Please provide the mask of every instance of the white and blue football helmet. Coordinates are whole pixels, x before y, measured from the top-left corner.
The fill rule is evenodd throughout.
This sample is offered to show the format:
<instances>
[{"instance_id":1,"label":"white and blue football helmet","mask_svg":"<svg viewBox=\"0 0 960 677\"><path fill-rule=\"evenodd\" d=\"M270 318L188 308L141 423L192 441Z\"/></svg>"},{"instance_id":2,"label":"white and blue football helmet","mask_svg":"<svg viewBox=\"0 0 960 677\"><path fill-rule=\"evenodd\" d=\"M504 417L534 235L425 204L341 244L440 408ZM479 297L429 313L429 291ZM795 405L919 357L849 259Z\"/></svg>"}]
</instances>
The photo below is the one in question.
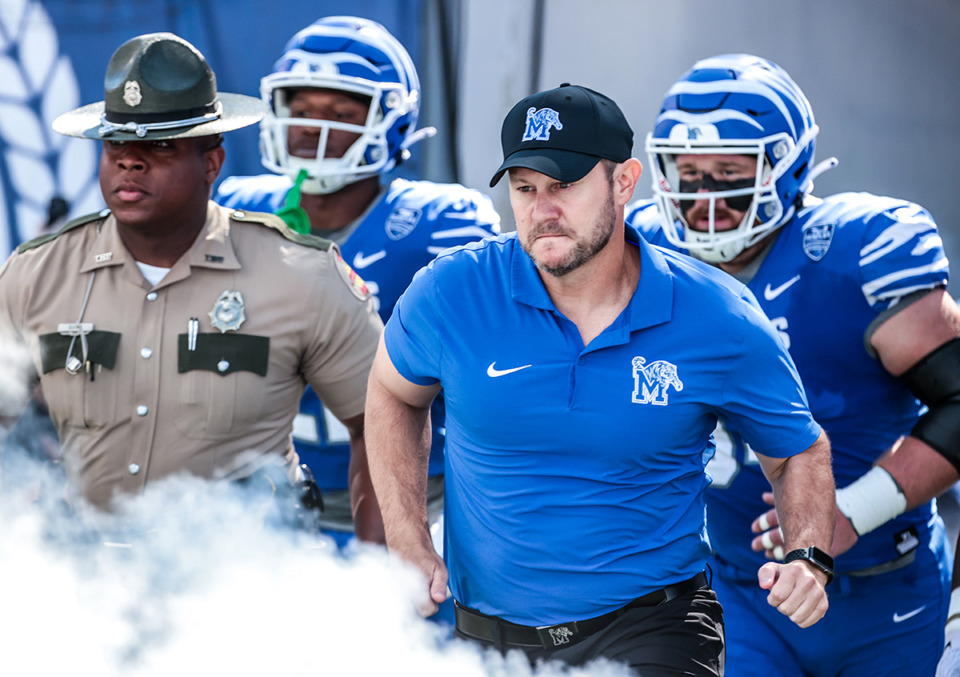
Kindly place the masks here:
<instances>
[{"instance_id":1,"label":"white and blue football helmet","mask_svg":"<svg viewBox=\"0 0 960 677\"><path fill-rule=\"evenodd\" d=\"M811 107L803 93L784 70L766 59L744 54L729 54L700 60L668 90L653 130L646 138L646 147L653 173L653 191L665 226L664 233L673 244L710 263L727 262L791 219L811 188L814 176L836 164L834 157L813 168L817 127ZM687 154L726 154L756 157L756 178L742 186L724 186L722 191L704 181L707 191L681 193L676 158ZM700 232L691 228L682 214L682 201L709 200L709 230ZM745 215L736 229L717 232L714 227L715 207L720 198ZM682 236L674 224L679 220L683 227Z\"/></svg>"},{"instance_id":2,"label":"white and blue football helmet","mask_svg":"<svg viewBox=\"0 0 960 677\"><path fill-rule=\"evenodd\" d=\"M348 16L334 16L320 19L297 33L288 42L272 73L261 79L261 96L270 109L260 128L262 162L269 170L296 178L301 170L306 170L308 176L301 186L304 193L333 193L348 184L389 171L409 156L409 146L436 131L431 128L416 131L420 102L420 84L412 59L399 41L376 21ZM290 117L289 100L292 92L304 87L337 90L369 98L371 106L364 126L340 122ZM287 149L289 126L312 126L320 129L316 158L291 157ZM324 157L329 130L343 130L361 135L340 158Z\"/></svg>"}]
</instances>

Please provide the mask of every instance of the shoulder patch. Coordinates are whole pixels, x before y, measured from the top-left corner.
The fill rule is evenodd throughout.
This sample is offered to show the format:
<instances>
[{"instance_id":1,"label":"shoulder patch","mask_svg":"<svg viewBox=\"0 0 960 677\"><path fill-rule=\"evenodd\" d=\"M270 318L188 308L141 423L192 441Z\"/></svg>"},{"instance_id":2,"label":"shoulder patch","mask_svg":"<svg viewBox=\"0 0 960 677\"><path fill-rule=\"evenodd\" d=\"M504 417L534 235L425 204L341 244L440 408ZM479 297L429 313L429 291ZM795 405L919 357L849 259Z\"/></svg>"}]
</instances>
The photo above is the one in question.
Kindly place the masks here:
<instances>
[{"instance_id":1,"label":"shoulder patch","mask_svg":"<svg viewBox=\"0 0 960 677\"><path fill-rule=\"evenodd\" d=\"M294 231L278 216L270 213L239 210L234 210L229 214L232 220L248 223L256 223L274 229L287 239L301 245L324 251L329 250L333 243L329 240L310 234L302 234Z\"/></svg>"},{"instance_id":2,"label":"shoulder patch","mask_svg":"<svg viewBox=\"0 0 960 677\"><path fill-rule=\"evenodd\" d=\"M334 251L336 258L336 268L339 275L351 291L359 300L364 301L368 299L371 295L370 289L366 283L356 272L343 258L338 247L334 247Z\"/></svg>"},{"instance_id":3,"label":"shoulder patch","mask_svg":"<svg viewBox=\"0 0 960 677\"><path fill-rule=\"evenodd\" d=\"M20 245L16 251L22 253L31 249L38 247L54 240L61 235L82 226L105 219L110 213L109 209L103 209L101 211L79 217L68 222L57 232L39 236Z\"/></svg>"}]
</instances>

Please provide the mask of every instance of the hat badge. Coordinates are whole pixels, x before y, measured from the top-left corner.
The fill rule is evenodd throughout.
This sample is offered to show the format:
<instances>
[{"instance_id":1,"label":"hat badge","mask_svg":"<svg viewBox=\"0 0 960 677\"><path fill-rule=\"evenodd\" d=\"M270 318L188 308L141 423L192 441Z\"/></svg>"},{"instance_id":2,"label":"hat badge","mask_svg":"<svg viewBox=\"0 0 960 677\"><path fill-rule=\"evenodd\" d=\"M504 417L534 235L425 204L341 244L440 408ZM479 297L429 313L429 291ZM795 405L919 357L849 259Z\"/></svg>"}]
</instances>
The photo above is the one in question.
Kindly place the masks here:
<instances>
[{"instance_id":1,"label":"hat badge","mask_svg":"<svg viewBox=\"0 0 960 677\"><path fill-rule=\"evenodd\" d=\"M140 86L138 82L134 80L127 80L124 87L123 101L131 107L137 107L142 101L142 96Z\"/></svg>"},{"instance_id":2,"label":"hat badge","mask_svg":"<svg viewBox=\"0 0 960 677\"><path fill-rule=\"evenodd\" d=\"M218 298L213 308L208 314L211 320L211 325L223 333L232 330L238 330L245 320L244 302L241 293L237 291L225 290Z\"/></svg>"},{"instance_id":3,"label":"hat badge","mask_svg":"<svg viewBox=\"0 0 960 677\"><path fill-rule=\"evenodd\" d=\"M560 120L559 114L556 110L549 108L536 109L535 107L529 107L526 113L526 124L522 140L523 142L534 140L546 141L550 139L550 133L552 127L558 130L563 130L563 125Z\"/></svg>"}]
</instances>

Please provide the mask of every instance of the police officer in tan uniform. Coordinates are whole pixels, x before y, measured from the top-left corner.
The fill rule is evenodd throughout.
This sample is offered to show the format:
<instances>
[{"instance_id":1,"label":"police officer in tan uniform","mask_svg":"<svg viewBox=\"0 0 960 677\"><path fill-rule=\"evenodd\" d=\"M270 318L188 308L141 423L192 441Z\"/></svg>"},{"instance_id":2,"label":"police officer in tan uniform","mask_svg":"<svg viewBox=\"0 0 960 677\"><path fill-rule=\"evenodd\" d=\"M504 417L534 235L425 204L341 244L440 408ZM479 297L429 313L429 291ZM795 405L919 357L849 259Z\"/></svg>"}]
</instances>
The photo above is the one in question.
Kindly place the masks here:
<instances>
[{"instance_id":1,"label":"police officer in tan uniform","mask_svg":"<svg viewBox=\"0 0 960 677\"><path fill-rule=\"evenodd\" d=\"M256 123L263 116L260 102L252 97L217 92L214 74L199 50L171 33L137 36L120 47L109 61L105 81L105 101L79 108L54 120L56 132L103 141L99 181L108 210L70 222L59 233L22 244L0 271L0 330L7 328L27 347L57 428L71 484L92 504L106 509L118 494L136 494L158 479L183 471L204 478L242 478L259 471L267 460L278 463L293 484L301 472L291 440L292 421L307 382L350 431L353 451L366 468L363 421L366 380L382 327L364 282L343 261L336 246L319 238L295 234L273 215L226 210L208 199L224 160L221 133Z\"/></svg>"}]
</instances>

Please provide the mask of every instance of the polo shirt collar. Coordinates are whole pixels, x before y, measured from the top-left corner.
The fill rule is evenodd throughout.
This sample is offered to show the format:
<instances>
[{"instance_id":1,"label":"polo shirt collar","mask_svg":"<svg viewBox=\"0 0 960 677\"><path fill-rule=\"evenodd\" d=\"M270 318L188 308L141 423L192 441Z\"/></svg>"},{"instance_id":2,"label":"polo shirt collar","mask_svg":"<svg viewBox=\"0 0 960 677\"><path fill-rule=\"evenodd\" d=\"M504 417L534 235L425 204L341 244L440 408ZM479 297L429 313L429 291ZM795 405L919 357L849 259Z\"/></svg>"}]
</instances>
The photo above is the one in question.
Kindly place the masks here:
<instances>
[{"instance_id":1,"label":"polo shirt collar","mask_svg":"<svg viewBox=\"0 0 960 677\"><path fill-rule=\"evenodd\" d=\"M630 332L668 322L671 318L674 293L674 279L663 255L639 236L632 228L626 228L625 239L639 249L641 264L640 275L636 290L628 306ZM512 259L511 294L515 301L537 308L557 312L556 307L546 290L532 260L521 247L517 235L513 233L511 255Z\"/></svg>"},{"instance_id":2,"label":"polo shirt collar","mask_svg":"<svg viewBox=\"0 0 960 677\"><path fill-rule=\"evenodd\" d=\"M635 244L639 249L641 261L640 275L636 289L629 305L631 331L638 330L668 322L671 318L674 299L674 277L660 251L648 243L631 228L626 228L626 242Z\"/></svg>"}]
</instances>

